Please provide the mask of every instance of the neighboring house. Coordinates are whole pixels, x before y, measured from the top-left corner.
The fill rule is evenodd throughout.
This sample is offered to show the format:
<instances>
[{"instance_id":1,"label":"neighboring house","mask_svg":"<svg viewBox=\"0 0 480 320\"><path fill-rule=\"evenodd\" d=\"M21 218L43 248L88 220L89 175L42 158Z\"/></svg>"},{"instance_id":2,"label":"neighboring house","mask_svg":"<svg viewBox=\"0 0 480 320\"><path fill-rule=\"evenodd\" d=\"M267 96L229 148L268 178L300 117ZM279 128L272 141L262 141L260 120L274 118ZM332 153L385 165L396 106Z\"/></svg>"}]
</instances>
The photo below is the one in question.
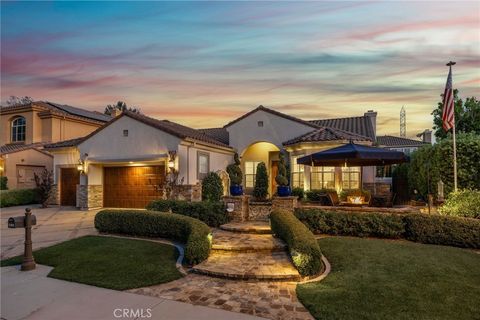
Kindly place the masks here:
<instances>
[{"instance_id":1,"label":"neighboring house","mask_svg":"<svg viewBox=\"0 0 480 320\"><path fill-rule=\"evenodd\" d=\"M144 207L149 201L163 196L169 165L177 170L185 188L193 189L209 171L224 171L227 165L233 162L233 156L236 150L241 157L241 164L244 175L244 187L248 194L252 192L255 181L256 167L259 162L265 162L269 175L269 191L272 195L276 191L275 177L278 167L279 154L283 150L289 154L288 158L291 165L291 178L293 187L314 188L356 189L373 180L363 176L363 171L361 167L347 168L312 168L295 165L296 158L316 151L337 146L352 141L363 144L371 145L375 139L376 112L367 112L364 116L338 119L305 121L261 106L220 128L193 129L165 120L159 120L130 112L125 112L94 132L82 138L50 144L44 147L54 155L55 181L58 187L57 202L64 205L75 205L81 208L106 207Z\"/></svg>"},{"instance_id":2,"label":"neighboring house","mask_svg":"<svg viewBox=\"0 0 480 320\"><path fill-rule=\"evenodd\" d=\"M43 150L43 146L48 143L84 136L97 129L112 118L98 113L70 106L47 102L37 101L25 105L0 107L0 125L1 129L0 140L0 175L8 177L8 189L23 188L31 188L35 186L34 173L38 173L47 167L50 171L53 167L53 155Z\"/></svg>"}]
</instances>

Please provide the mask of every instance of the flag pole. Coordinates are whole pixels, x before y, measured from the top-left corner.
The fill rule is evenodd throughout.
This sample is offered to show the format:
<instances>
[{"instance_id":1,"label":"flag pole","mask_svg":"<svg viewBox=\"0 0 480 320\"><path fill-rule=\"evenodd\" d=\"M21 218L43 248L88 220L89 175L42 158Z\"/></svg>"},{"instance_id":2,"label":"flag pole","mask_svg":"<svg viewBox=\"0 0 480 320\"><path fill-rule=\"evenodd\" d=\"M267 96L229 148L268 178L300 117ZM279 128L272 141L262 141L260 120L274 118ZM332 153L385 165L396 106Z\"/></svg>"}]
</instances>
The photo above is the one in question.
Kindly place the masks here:
<instances>
[{"instance_id":1,"label":"flag pole","mask_svg":"<svg viewBox=\"0 0 480 320\"><path fill-rule=\"evenodd\" d=\"M456 143L456 137L455 110L455 105L453 102L453 124L452 128L453 148L453 159L454 179L454 190L456 193L457 189L457 164ZM451 71L452 66L456 64L456 62L452 61L450 61L450 62L446 64L450 69ZM453 96L453 91L452 94Z\"/></svg>"}]
</instances>

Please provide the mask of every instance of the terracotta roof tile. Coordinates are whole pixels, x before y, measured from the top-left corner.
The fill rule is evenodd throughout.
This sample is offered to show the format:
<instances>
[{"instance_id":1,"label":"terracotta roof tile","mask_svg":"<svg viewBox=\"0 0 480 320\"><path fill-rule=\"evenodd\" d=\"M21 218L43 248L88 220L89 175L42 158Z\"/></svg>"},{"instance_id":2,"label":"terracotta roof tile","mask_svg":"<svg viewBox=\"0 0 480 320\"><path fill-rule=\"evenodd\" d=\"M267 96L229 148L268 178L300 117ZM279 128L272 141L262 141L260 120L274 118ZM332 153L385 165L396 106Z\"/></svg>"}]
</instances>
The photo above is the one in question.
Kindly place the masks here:
<instances>
[{"instance_id":1,"label":"terracotta roof tile","mask_svg":"<svg viewBox=\"0 0 480 320\"><path fill-rule=\"evenodd\" d=\"M329 127L323 127L290 140L283 143L283 145L291 145L299 143L311 142L332 141L340 140L355 141L372 141L369 137L338 129Z\"/></svg>"},{"instance_id":2,"label":"terracotta roof tile","mask_svg":"<svg viewBox=\"0 0 480 320\"><path fill-rule=\"evenodd\" d=\"M38 142L36 143L27 144L21 143L13 143L0 146L0 154L7 154L21 151L30 149L32 148L41 149L46 143L42 142Z\"/></svg>"},{"instance_id":3,"label":"terracotta roof tile","mask_svg":"<svg viewBox=\"0 0 480 320\"><path fill-rule=\"evenodd\" d=\"M224 128L208 128L204 129L198 129L198 131L202 132L218 141L219 141L227 145L229 144L229 132Z\"/></svg>"},{"instance_id":4,"label":"terracotta roof tile","mask_svg":"<svg viewBox=\"0 0 480 320\"><path fill-rule=\"evenodd\" d=\"M45 144L44 147L46 149L61 148L72 147L78 145L82 140L83 142L84 137L79 137L81 138L78 138L51 143Z\"/></svg>"},{"instance_id":5,"label":"terracotta roof tile","mask_svg":"<svg viewBox=\"0 0 480 320\"><path fill-rule=\"evenodd\" d=\"M375 132L370 119L368 116L359 116L355 117L351 117L330 119L314 120L308 121L318 126L330 127L369 137L373 141L375 138Z\"/></svg>"},{"instance_id":6,"label":"terracotta roof tile","mask_svg":"<svg viewBox=\"0 0 480 320\"><path fill-rule=\"evenodd\" d=\"M377 138L377 142L379 146L390 147L395 147L420 146L427 145L428 143L421 141L402 137L398 137L389 135L386 135L382 136L378 136Z\"/></svg>"}]
</instances>

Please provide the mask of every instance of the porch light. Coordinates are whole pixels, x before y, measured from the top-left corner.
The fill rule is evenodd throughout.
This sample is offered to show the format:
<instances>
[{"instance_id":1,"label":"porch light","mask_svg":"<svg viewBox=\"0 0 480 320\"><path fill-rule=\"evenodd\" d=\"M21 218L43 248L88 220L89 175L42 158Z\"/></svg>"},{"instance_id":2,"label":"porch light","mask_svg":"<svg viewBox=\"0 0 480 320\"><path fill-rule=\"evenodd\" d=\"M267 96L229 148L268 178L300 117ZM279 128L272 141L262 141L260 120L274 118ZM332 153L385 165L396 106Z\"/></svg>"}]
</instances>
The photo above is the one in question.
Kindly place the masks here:
<instances>
[{"instance_id":1,"label":"porch light","mask_svg":"<svg viewBox=\"0 0 480 320\"><path fill-rule=\"evenodd\" d=\"M168 168L173 169L175 166L175 162L173 160L169 160L168 163Z\"/></svg>"},{"instance_id":2,"label":"porch light","mask_svg":"<svg viewBox=\"0 0 480 320\"><path fill-rule=\"evenodd\" d=\"M83 173L85 171L84 164L85 164L84 161L83 162L80 158L77 166L77 170L81 173Z\"/></svg>"}]
</instances>

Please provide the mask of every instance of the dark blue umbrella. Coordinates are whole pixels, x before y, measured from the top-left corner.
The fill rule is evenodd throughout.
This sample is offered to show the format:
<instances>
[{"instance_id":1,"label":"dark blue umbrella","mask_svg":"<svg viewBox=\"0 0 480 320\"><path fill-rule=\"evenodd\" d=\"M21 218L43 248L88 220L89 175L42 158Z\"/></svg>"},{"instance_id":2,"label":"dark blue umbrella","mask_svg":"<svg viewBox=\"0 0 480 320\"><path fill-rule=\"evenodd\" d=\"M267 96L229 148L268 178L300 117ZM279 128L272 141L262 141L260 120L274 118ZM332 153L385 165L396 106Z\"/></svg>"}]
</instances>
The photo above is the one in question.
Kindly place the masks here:
<instances>
[{"instance_id":1,"label":"dark blue umbrella","mask_svg":"<svg viewBox=\"0 0 480 320\"><path fill-rule=\"evenodd\" d=\"M311 154L297 159L297 164L312 166L376 166L403 163L408 160L403 152L390 150L382 148L355 144L352 142L341 146Z\"/></svg>"}]
</instances>

